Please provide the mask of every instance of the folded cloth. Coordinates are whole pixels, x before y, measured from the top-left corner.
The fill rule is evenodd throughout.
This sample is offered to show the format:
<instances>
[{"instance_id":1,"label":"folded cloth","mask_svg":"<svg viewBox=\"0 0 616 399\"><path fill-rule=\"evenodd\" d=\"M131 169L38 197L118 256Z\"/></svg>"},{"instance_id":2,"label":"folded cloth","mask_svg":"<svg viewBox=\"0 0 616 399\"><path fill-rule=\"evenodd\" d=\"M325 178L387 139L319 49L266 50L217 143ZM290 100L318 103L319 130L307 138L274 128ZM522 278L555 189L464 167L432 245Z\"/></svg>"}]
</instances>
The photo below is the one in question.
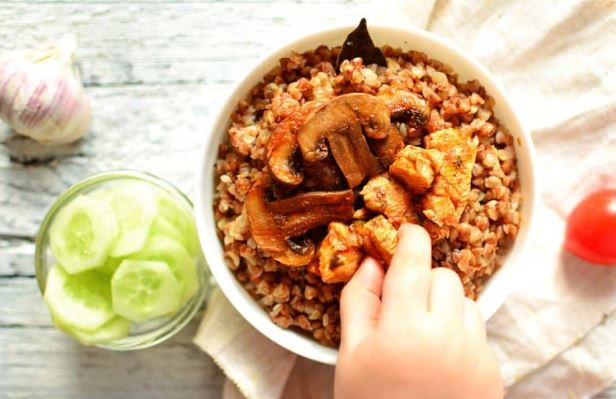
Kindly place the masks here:
<instances>
[{"instance_id":1,"label":"folded cloth","mask_svg":"<svg viewBox=\"0 0 616 399\"><path fill-rule=\"evenodd\" d=\"M248 398L279 398L296 360L296 356L277 345L259 333L242 318L224 296L220 290L216 289L210 297L205 315L194 339L195 344L211 356L220 368L225 371L226 376L234 381L241 392Z\"/></svg>"},{"instance_id":2,"label":"folded cloth","mask_svg":"<svg viewBox=\"0 0 616 399\"><path fill-rule=\"evenodd\" d=\"M526 257L528 272L518 291L513 293L488 323L489 340L501 365L509 398L531 398L591 397L616 379L616 268L598 268L577 259L562 250L565 216L584 195L598 187L616 184L616 59L613 55L613 44L616 40L616 1L507 2L391 1L388 7L376 7L377 0L366 3L367 9L376 10L375 23L412 24L423 27L456 42L487 65L502 83L523 120L531 130L539 155L538 170L542 201L536 216L540 231ZM333 367L295 358L262 336L245 322L219 293L210 304L194 341L214 359L245 396L251 399L306 398L327 398L332 396ZM225 399L242 397L232 383L225 386Z\"/></svg>"},{"instance_id":3,"label":"folded cloth","mask_svg":"<svg viewBox=\"0 0 616 399\"><path fill-rule=\"evenodd\" d=\"M613 381L616 364L616 347L614 337L614 331L616 331L616 312L606 316L604 320L573 346L555 358L543 367L528 375L518 383L510 387L508 391L508 398L580 398L589 397L602 391ZM600 362L596 358L600 356Z\"/></svg>"}]
</instances>

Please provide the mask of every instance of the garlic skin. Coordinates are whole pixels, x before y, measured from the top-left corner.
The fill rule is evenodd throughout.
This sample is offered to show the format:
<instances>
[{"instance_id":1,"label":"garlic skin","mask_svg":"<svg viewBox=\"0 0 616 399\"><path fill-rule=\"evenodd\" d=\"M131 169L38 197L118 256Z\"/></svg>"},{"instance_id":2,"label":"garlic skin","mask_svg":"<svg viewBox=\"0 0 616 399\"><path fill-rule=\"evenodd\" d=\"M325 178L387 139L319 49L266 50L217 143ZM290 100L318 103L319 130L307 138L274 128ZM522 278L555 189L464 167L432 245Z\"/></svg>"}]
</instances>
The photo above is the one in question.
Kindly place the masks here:
<instances>
[{"instance_id":1,"label":"garlic skin","mask_svg":"<svg viewBox=\"0 0 616 399\"><path fill-rule=\"evenodd\" d=\"M14 55L0 62L0 116L15 132L28 136L44 145L64 144L78 140L86 133L91 121L91 113L90 104L86 96L78 74L73 65L72 57L76 47L75 36L65 36L56 44L28 54Z\"/></svg>"}]
</instances>

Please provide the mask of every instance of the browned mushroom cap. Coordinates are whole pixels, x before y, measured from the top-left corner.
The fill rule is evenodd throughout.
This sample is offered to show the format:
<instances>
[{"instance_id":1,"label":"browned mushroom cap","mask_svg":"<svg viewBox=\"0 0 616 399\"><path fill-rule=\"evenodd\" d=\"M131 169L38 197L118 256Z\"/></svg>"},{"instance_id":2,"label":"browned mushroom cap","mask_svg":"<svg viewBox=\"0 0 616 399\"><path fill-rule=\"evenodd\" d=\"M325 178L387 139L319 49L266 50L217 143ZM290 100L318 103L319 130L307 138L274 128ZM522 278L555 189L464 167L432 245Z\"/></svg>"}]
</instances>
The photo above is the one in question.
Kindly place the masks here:
<instances>
[{"instance_id":1,"label":"browned mushroom cap","mask_svg":"<svg viewBox=\"0 0 616 399\"><path fill-rule=\"evenodd\" d=\"M405 146L403 139L396 127L392 125L390 128L390 132L384 139L373 139L369 140L369 144L375 155L377 156L384 168L388 168L395 161L399 151Z\"/></svg>"},{"instance_id":2,"label":"browned mushroom cap","mask_svg":"<svg viewBox=\"0 0 616 399\"><path fill-rule=\"evenodd\" d=\"M298 267L304 266L310 262L314 254L314 244L310 242L305 242L301 245L290 242L284 235L280 229L276 219L276 215L272 212L265 198L265 190L269 180L265 178L260 178L252 186L247 195L245 203L251 233L260 249L268 253L276 260L289 266Z\"/></svg>"},{"instance_id":3,"label":"browned mushroom cap","mask_svg":"<svg viewBox=\"0 0 616 399\"><path fill-rule=\"evenodd\" d=\"M303 121L303 117L301 118L296 114L292 114L281 122L274 130L270 138L268 145L268 165L273 176L282 183L293 185L299 185L302 181L304 177L295 158L299 155L297 151L297 137L295 133Z\"/></svg>"},{"instance_id":4,"label":"browned mushroom cap","mask_svg":"<svg viewBox=\"0 0 616 399\"><path fill-rule=\"evenodd\" d=\"M401 90L389 89L378 94L377 98L381 99L390 111L392 121L398 121L407 123L413 127L420 128L426 125L430 112L430 108L425 99L414 93L406 90Z\"/></svg>"},{"instance_id":5,"label":"browned mushroom cap","mask_svg":"<svg viewBox=\"0 0 616 399\"><path fill-rule=\"evenodd\" d=\"M354 193L350 190L330 193L320 192L306 193L282 200L272 202L268 202L265 197L265 191L269 184L269 178L261 176L253 185L247 195L245 204L249 223L252 236L260 249L268 253L276 260L288 266L299 267L307 265L311 260L315 251L314 243L306 238L299 242L292 239L304 234L310 230L322 225L326 225L332 221L348 220L352 218L353 211Z\"/></svg>"},{"instance_id":6,"label":"browned mushroom cap","mask_svg":"<svg viewBox=\"0 0 616 399\"><path fill-rule=\"evenodd\" d=\"M323 160L314 162L303 162L303 167L305 176L304 185L303 187L309 191L335 191L343 189L346 185L346 181L338 165L332 156L329 156Z\"/></svg>"},{"instance_id":7,"label":"browned mushroom cap","mask_svg":"<svg viewBox=\"0 0 616 399\"><path fill-rule=\"evenodd\" d=\"M389 132L390 122L390 113L386 105L380 100L374 96L364 93L352 93L340 96L332 101L337 106L344 104L353 111L363 129L365 134L370 138L379 139L386 137Z\"/></svg>"},{"instance_id":8,"label":"browned mushroom cap","mask_svg":"<svg viewBox=\"0 0 616 399\"><path fill-rule=\"evenodd\" d=\"M308 239L304 239L298 243L290 239L286 240L287 249L284 253L274 256L274 259L285 265L293 267L301 267L310 263L314 257L315 249L314 243Z\"/></svg>"},{"instance_id":9,"label":"browned mushroom cap","mask_svg":"<svg viewBox=\"0 0 616 399\"><path fill-rule=\"evenodd\" d=\"M300 109L294 112L277 124L273 131L268 144L268 165L273 176L277 180L282 183L290 185L298 185L303 181L304 177L299 160L300 155L298 149L297 138L297 134L306 119L318 109L322 107L322 103L312 102L306 104Z\"/></svg>"},{"instance_id":10,"label":"browned mushroom cap","mask_svg":"<svg viewBox=\"0 0 616 399\"><path fill-rule=\"evenodd\" d=\"M326 141L329 145L333 156L351 188L356 187L366 176L370 176L380 173L382 169L378 161L371 152L363 132L370 138L381 139L386 138L390 128L389 111L383 102L368 94L362 93L353 93L340 96L334 99L314 114L299 130L298 141L303 158L309 162L313 162L324 159L328 153Z\"/></svg>"}]
</instances>

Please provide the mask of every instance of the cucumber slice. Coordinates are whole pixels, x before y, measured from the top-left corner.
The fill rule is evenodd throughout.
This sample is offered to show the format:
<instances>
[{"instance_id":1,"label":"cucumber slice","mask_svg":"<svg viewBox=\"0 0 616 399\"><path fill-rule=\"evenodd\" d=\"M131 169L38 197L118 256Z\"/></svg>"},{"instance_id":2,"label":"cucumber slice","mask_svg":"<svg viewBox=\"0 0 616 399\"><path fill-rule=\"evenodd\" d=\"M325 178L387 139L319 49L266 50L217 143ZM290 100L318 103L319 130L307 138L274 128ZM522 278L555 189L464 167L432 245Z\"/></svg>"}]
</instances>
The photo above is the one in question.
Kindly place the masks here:
<instances>
[{"instance_id":1,"label":"cucumber slice","mask_svg":"<svg viewBox=\"0 0 616 399\"><path fill-rule=\"evenodd\" d=\"M181 286L181 305L185 303L197 292L199 284L195 261L183 245L179 242L164 236L151 236L142 251L132 255L129 259L148 261L154 261L165 262Z\"/></svg>"},{"instance_id":2,"label":"cucumber slice","mask_svg":"<svg viewBox=\"0 0 616 399\"><path fill-rule=\"evenodd\" d=\"M104 265L96 269L96 271L103 273L108 276L109 279L114 273L117 269L123 260L123 258L108 257Z\"/></svg>"},{"instance_id":3,"label":"cucumber slice","mask_svg":"<svg viewBox=\"0 0 616 399\"><path fill-rule=\"evenodd\" d=\"M112 306L111 291L108 277L95 271L90 271L74 275L67 274L61 266L54 266L49 270L44 295L44 300L51 312L62 325L89 332L93 332L114 317Z\"/></svg>"},{"instance_id":4,"label":"cucumber slice","mask_svg":"<svg viewBox=\"0 0 616 399\"><path fill-rule=\"evenodd\" d=\"M150 233L150 229L158 210L158 204L152 187L145 183L135 182L121 184L113 187L107 187L91 194L96 198L104 200L110 204L118 221L120 230L118 237L111 249L110 255L114 257L120 257L129 255L140 250L145 244Z\"/></svg>"},{"instance_id":5,"label":"cucumber slice","mask_svg":"<svg viewBox=\"0 0 616 399\"><path fill-rule=\"evenodd\" d=\"M66 271L72 274L77 273L100 266L104 263L118 234L118 223L110 206L104 202L84 196L79 196L60 210L58 214L53 221L49 232L50 248L58 263L62 264Z\"/></svg>"},{"instance_id":6,"label":"cucumber slice","mask_svg":"<svg viewBox=\"0 0 616 399\"><path fill-rule=\"evenodd\" d=\"M126 337L130 334L131 323L127 320L121 317L117 316L113 318L93 332L89 332L63 325L61 321L56 316L52 314L52 319L57 327L62 331L71 336L81 343L86 345L103 344Z\"/></svg>"},{"instance_id":7,"label":"cucumber slice","mask_svg":"<svg viewBox=\"0 0 616 399\"><path fill-rule=\"evenodd\" d=\"M69 333L82 343L90 345L108 343L114 340L126 337L130 334L131 322L121 317L116 316L99 328L94 332L88 332L76 329Z\"/></svg>"},{"instance_id":8,"label":"cucumber slice","mask_svg":"<svg viewBox=\"0 0 616 399\"><path fill-rule=\"evenodd\" d=\"M132 260L124 260L114 274L111 281L113 309L115 313L127 319L137 323L143 322L176 312L180 307L181 289L180 285L167 265L163 262Z\"/></svg>"},{"instance_id":9,"label":"cucumber slice","mask_svg":"<svg viewBox=\"0 0 616 399\"><path fill-rule=\"evenodd\" d=\"M160 192L157 196L160 214L174 227L179 231L182 237L181 241L192 256L197 256L201 251L193 216L191 211L178 203L178 199L174 198L169 194L162 192Z\"/></svg>"},{"instance_id":10,"label":"cucumber slice","mask_svg":"<svg viewBox=\"0 0 616 399\"><path fill-rule=\"evenodd\" d=\"M113 185L108 184L107 185L101 186L96 188L95 190L88 193L87 196L94 199L105 201L110 197L115 189Z\"/></svg>"},{"instance_id":11,"label":"cucumber slice","mask_svg":"<svg viewBox=\"0 0 616 399\"><path fill-rule=\"evenodd\" d=\"M150 236L164 236L179 242L185 245L183 236L178 229L171 224L168 220L161 216L158 216L155 220L153 224L150 232Z\"/></svg>"}]
</instances>

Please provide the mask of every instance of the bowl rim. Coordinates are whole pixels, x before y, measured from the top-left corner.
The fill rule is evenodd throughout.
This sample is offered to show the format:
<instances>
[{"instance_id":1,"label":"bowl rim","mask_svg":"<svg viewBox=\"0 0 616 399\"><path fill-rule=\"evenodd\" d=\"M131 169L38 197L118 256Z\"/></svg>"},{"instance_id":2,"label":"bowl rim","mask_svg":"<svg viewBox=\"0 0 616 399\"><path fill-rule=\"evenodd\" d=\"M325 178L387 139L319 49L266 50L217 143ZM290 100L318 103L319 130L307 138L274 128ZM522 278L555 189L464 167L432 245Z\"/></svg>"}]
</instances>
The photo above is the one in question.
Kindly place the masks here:
<instances>
[{"instance_id":1,"label":"bowl rim","mask_svg":"<svg viewBox=\"0 0 616 399\"><path fill-rule=\"evenodd\" d=\"M356 26L344 24L329 27L325 29L314 29L306 34L296 35L263 56L250 65L249 72L235 83L224 100L215 110L202 140L197 171L195 218L200 241L211 272L221 290L234 307L250 325L273 342L298 355L318 362L332 365L336 363L338 350L321 345L309 337L296 332L278 327L262 308L263 316L254 313L254 308L258 304L248 294L229 269L223 259L210 249L212 244L208 239L215 238L221 256L224 250L218 239L213 209L204 207L207 202L204 196L206 183L215 183L206 178L208 174L213 174L212 166L218 158L210 159L207 154L212 142L218 144L217 134L225 134L214 130L221 125L229 126L230 114L225 110L233 108L237 102L258 82L262 80L264 74L256 72L268 65L275 65L278 59L304 47L303 43L321 40L321 44L332 45L319 39L338 34L342 39ZM514 247L509 249L507 256L515 249L518 260L527 250L533 231L532 226L533 214L537 208L538 196L537 180L535 175L536 155L532 137L522 122L516 109L509 100L503 87L493 74L485 66L466 51L451 41L419 28L393 25L370 24L369 29L373 37L382 34L399 34L439 46L464 62L478 75L473 78L480 81L483 86L490 85L489 95L498 96L497 107L510 114L516 127L506 125L510 130L519 132L521 139L520 145L524 144L526 153L528 172L526 178L530 179L524 198L523 208L528 208L525 230L525 236L516 238ZM480 310L487 320L502 303L511 290L511 284L500 288L503 298L500 303L487 305ZM210 225L205 223L209 212L212 216ZM501 273L508 261L504 261L497 273ZM318 348L306 342L306 339L317 344ZM448 66L447 61L434 57ZM433 58L431 54L427 52L428 57Z\"/></svg>"}]
</instances>

